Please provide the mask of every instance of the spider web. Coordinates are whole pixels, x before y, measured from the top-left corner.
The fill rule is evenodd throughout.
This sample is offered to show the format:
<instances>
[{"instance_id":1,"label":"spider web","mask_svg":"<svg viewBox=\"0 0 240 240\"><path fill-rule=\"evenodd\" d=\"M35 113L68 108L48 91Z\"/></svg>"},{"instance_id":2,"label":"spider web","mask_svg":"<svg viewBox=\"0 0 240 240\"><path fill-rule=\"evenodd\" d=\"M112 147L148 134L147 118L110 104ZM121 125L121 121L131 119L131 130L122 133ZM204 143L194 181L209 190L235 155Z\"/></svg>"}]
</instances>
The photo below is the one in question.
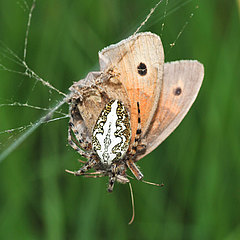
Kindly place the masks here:
<instances>
[{"instance_id":1,"label":"spider web","mask_svg":"<svg viewBox=\"0 0 240 240\"><path fill-rule=\"evenodd\" d=\"M25 35L23 43L23 50L22 54L17 54L10 48L2 42L0 42L0 70L7 74L18 75L20 81L14 83L14 87L17 91L24 89L29 88L29 82L31 82L30 94L26 95L26 98L21 101L14 96L9 99L5 98L4 99L0 98L0 115L4 115L6 111L16 111L16 119L23 109L28 109L28 111L38 111L39 114L36 120L36 114L29 114L34 116L29 117L29 123L19 121L18 125L14 125L10 128L5 129L2 123L0 127L0 162L3 160L34 132L37 128L43 124L46 124L70 117L67 113L63 111L62 107L69 96L69 94L59 90L51 84L51 83L40 76L32 69L28 66L28 50L29 34L31 26L32 17L36 7L36 0L33 0L30 5L24 0L17 3L18 5L27 16L27 19ZM145 18L139 23L135 24L133 31L131 31L129 35L140 30L147 29L158 22L162 22L161 27L161 37L164 36L165 24L167 17L194 0L188 0L184 1L180 0L170 4L170 0L160 0ZM37 94L40 87L45 87L48 92L48 107L37 105L31 97L32 95ZM190 20L194 14L193 10L189 15L187 20L175 38L168 46L166 53L167 53L175 46L177 41L184 31ZM161 6L161 10L155 11L160 4ZM155 10L154 17L151 16ZM151 22L147 20L152 17ZM13 95L17 95L16 91Z\"/></svg>"},{"instance_id":2,"label":"spider web","mask_svg":"<svg viewBox=\"0 0 240 240\"><path fill-rule=\"evenodd\" d=\"M28 17L26 30L24 42L24 47L23 54L22 58L19 56L2 42L1 43L1 50L0 52L1 56L0 69L6 71L6 72L20 75L24 79L33 80L33 84L32 91L35 89L37 84L40 83L48 89L50 96L52 95L52 91L55 92L63 98L56 101L55 105L51 107L43 107L30 104L27 97L26 102L22 103L18 102L19 101L7 100L5 98L5 103L0 103L0 109L7 108L25 108L32 109L40 111L43 116L38 119L23 125L12 127L14 128L3 130L5 129L0 129L0 151L1 149L0 158L0 162L4 159L13 151L32 133L42 124L48 123L67 118L68 114L64 113L60 110L58 110L66 101L67 95L56 88L51 84L47 81L42 78L29 67L26 61L27 55L28 42L29 34L33 12L36 4L36 0L33 0L30 7L26 1L18 2L19 6L23 9L24 12L28 12ZM22 82L20 87L25 87ZM49 103L53 100L49 98Z\"/></svg>"}]
</instances>

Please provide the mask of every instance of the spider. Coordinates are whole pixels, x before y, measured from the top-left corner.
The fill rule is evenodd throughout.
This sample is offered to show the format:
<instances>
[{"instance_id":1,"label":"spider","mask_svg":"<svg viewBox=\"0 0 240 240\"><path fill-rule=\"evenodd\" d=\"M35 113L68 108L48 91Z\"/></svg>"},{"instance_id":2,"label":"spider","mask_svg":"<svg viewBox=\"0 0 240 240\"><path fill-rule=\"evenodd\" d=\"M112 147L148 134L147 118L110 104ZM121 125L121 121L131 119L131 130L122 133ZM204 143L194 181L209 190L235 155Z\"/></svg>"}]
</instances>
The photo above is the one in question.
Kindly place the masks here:
<instances>
[{"instance_id":1,"label":"spider","mask_svg":"<svg viewBox=\"0 0 240 240\"><path fill-rule=\"evenodd\" d=\"M91 138L79 111L77 106L79 103L79 99L71 102L70 112L70 116L68 134L68 141L71 147L87 160L79 170L73 171L66 170L67 172L78 176L82 175L95 178L100 177L109 176L108 192L112 192L116 181L124 184L129 182L126 172L128 167L139 181L142 179L143 175L135 164L134 160L137 154L137 150L141 137L141 123L139 102L137 102L138 116L138 123L135 138L131 145L131 136L130 115L123 103L119 100L110 100L105 106L100 114L92 131ZM91 168L95 169L95 172L88 172Z\"/></svg>"}]
</instances>

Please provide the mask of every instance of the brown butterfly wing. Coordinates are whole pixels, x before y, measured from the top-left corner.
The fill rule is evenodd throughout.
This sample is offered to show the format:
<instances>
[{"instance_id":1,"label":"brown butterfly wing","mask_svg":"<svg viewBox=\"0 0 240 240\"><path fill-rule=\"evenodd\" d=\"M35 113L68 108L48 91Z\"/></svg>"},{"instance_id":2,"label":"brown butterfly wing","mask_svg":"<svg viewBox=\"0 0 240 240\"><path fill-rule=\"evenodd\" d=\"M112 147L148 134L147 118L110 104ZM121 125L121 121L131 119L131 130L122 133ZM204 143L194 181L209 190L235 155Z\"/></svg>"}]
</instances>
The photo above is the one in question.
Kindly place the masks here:
<instances>
[{"instance_id":1,"label":"brown butterfly wing","mask_svg":"<svg viewBox=\"0 0 240 240\"><path fill-rule=\"evenodd\" d=\"M126 89L130 103L131 109L130 108L131 118L132 140L134 140L135 133L138 125L137 102L140 103L141 116L142 132L144 136L152 120L154 114L156 110L160 95L162 83L162 79L164 60L164 54L162 44L160 38L156 35L149 32L141 33L132 36L127 39L106 48L99 52L100 66L100 71L106 71L106 69L112 68L119 73L119 79Z\"/></svg>"},{"instance_id":2,"label":"brown butterfly wing","mask_svg":"<svg viewBox=\"0 0 240 240\"><path fill-rule=\"evenodd\" d=\"M164 65L163 86L158 106L154 117L149 130L146 134L146 151L143 155L139 155L136 160L139 160L152 151L166 139L175 129L180 123L189 110L196 98L202 83L204 75L204 68L202 64L197 61L187 60L182 60L180 61L165 63Z\"/></svg>"}]
</instances>

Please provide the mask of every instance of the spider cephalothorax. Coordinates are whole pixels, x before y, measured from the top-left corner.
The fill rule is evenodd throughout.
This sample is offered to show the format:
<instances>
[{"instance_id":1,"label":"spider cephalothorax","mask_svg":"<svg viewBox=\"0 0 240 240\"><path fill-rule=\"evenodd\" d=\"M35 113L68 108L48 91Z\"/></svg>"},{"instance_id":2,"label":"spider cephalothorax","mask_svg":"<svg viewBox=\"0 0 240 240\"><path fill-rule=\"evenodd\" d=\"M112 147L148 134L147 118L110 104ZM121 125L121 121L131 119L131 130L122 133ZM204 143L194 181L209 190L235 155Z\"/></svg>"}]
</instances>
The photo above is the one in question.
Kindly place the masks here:
<instances>
[{"instance_id":1,"label":"spider cephalothorax","mask_svg":"<svg viewBox=\"0 0 240 240\"><path fill-rule=\"evenodd\" d=\"M138 128L135 139L135 142L130 147L131 135L130 116L126 108L122 102L118 100L110 100L103 109L100 114L93 129L91 137L93 138L88 140L90 142L85 141L86 139L79 137L84 135L76 130L76 123L81 121L81 114L74 108L72 108L72 114L70 119L69 134L69 144L84 157L89 160L76 172L67 171L75 175L82 175L96 177L109 176L109 182L108 191L110 192L113 190L114 182L117 181L121 183L125 183L129 182L126 173L127 167L133 167L129 165L128 160L134 158L141 133L140 116L140 109L139 111ZM72 131L74 133L77 141L87 151L85 151L78 146L72 135ZM86 172L92 168L94 168L97 172ZM142 178L141 174L138 175Z\"/></svg>"}]
</instances>

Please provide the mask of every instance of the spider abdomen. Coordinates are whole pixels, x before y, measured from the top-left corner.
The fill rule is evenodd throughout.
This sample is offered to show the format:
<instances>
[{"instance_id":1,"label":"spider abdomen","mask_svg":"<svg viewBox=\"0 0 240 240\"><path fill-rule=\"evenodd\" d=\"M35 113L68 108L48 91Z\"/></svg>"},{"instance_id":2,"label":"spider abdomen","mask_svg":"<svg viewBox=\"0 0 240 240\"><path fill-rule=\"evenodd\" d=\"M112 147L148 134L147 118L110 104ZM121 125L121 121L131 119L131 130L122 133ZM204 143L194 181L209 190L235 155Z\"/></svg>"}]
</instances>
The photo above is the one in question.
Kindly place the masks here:
<instances>
[{"instance_id":1,"label":"spider abdomen","mask_svg":"<svg viewBox=\"0 0 240 240\"><path fill-rule=\"evenodd\" d=\"M127 151L130 143L131 137L130 118L127 110L121 101L117 100L111 100L104 108L100 114L93 129L92 138L93 148L99 157L100 161L104 164L110 165L115 162L123 158Z\"/></svg>"}]
</instances>

